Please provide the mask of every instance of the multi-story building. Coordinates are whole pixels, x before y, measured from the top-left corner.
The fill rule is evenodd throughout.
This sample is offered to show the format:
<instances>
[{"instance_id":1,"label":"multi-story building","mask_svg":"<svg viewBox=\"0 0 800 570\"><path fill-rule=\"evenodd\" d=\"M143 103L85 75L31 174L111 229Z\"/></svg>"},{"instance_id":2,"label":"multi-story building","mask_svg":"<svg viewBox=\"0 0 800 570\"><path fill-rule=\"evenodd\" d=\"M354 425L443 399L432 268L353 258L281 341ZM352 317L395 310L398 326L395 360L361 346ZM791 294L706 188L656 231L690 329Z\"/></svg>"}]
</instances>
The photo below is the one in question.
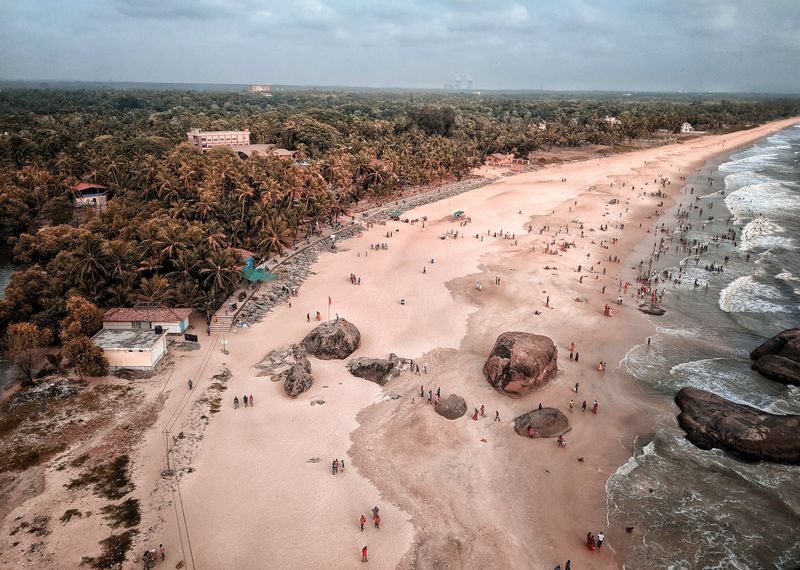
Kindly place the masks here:
<instances>
[{"instance_id":1,"label":"multi-story building","mask_svg":"<svg viewBox=\"0 0 800 570\"><path fill-rule=\"evenodd\" d=\"M204 152L214 147L219 146L250 145L250 133L247 127L242 131L202 131L196 128L186 133L190 143L197 147L199 151Z\"/></svg>"}]
</instances>

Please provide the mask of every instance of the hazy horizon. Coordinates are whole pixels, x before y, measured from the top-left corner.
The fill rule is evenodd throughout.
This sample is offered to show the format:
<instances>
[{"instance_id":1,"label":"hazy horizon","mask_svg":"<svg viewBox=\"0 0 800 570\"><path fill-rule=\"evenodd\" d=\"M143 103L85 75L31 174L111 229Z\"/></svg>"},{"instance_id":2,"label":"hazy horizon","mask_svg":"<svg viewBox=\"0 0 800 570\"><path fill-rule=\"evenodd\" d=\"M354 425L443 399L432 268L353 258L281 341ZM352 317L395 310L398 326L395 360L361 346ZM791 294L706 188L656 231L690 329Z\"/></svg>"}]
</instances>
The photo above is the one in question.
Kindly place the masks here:
<instances>
[{"instance_id":1,"label":"hazy horizon","mask_svg":"<svg viewBox=\"0 0 800 570\"><path fill-rule=\"evenodd\" d=\"M259 0L76 0L68 5L56 0L0 1L5 18L0 22L0 79L12 81L52 81L145 83L232 84L266 83L296 86L389 89L439 89L460 79L463 90L471 78L473 89L572 91L798 94L800 79L792 71L800 60L800 2L777 0L754 3L741 0L655 0L644 5L636 0L601 2L586 0L495 2L487 0L410 0L397 5L378 1L365 7L351 0L306 0L280 5Z\"/></svg>"}]
</instances>

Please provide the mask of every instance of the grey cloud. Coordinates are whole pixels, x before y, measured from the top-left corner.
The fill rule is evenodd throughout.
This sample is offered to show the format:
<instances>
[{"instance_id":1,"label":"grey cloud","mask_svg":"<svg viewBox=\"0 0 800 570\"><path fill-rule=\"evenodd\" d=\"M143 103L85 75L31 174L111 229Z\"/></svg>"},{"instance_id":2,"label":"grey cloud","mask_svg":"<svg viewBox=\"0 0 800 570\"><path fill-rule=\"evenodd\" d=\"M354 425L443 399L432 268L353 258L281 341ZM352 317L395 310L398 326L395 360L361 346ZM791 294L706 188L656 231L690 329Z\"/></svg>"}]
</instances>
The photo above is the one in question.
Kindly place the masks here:
<instances>
[{"instance_id":1,"label":"grey cloud","mask_svg":"<svg viewBox=\"0 0 800 570\"><path fill-rule=\"evenodd\" d=\"M0 78L40 79L133 80L238 83L267 80L274 83L436 87L453 80L455 73L474 76L476 88L499 88L608 89L642 89L800 91L800 79L794 71L800 58L800 0L385 0L175 0L0 0L0 31ZM92 43L114 47L110 49L92 49Z\"/></svg>"}]
</instances>

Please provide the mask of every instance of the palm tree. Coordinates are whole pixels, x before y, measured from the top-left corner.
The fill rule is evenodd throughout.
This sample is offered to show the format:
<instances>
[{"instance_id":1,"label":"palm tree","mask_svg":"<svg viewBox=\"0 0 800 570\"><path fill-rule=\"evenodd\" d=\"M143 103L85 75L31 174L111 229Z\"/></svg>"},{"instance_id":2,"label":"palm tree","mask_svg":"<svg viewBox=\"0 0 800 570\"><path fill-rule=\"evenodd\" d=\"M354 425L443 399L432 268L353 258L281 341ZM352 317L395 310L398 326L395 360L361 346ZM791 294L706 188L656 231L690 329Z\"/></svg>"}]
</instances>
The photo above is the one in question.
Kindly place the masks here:
<instances>
[{"instance_id":1,"label":"palm tree","mask_svg":"<svg viewBox=\"0 0 800 570\"><path fill-rule=\"evenodd\" d=\"M286 247L291 246L293 233L288 223L283 217L273 216L268 221L261 235L261 238L258 244L259 254L260 252L265 259L275 253L281 255Z\"/></svg>"},{"instance_id":2,"label":"palm tree","mask_svg":"<svg viewBox=\"0 0 800 570\"><path fill-rule=\"evenodd\" d=\"M211 288L216 293L226 293L233 289L239 280L239 270L236 268L237 262L235 255L230 251L215 251L206 259L202 262L204 266L200 269L200 273L203 279L202 286Z\"/></svg>"},{"instance_id":3,"label":"palm tree","mask_svg":"<svg viewBox=\"0 0 800 570\"><path fill-rule=\"evenodd\" d=\"M71 261L71 274L81 280L95 280L103 279L108 276L108 271L109 257L103 246L103 242L98 238L92 235L85 235L81 239L76 248L72 250Z\"/></svg>"}]
</instances>

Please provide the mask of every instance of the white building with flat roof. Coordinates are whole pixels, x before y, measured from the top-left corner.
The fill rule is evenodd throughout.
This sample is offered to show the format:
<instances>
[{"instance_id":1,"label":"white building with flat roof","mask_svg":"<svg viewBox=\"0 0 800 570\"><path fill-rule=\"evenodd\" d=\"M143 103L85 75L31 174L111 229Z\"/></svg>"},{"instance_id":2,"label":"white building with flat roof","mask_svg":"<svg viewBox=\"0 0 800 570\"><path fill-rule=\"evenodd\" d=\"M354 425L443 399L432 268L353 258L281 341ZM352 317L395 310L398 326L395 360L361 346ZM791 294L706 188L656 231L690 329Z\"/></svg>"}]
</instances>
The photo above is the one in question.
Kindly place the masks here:
<instances>
[{"instance_id":1,"label":"white building with flat roof","mask_svg":"<svg viewBox=\"0 0 800 570\"><path fill-rule=\"evenodd\" d=\"M202 131L199 129L193 129L187 133L188 142L197 147L199 151L204 152L214 147L221 146L227 146L250 145L250 132L248 127L241 131Z\"/></svg>"},{"instance_id":2,"label":"white building with flat roof","mask_svg":"<svg viewBox=\"0 0 800 570\"><path fill-rule=\"evenodd\" d=\"M167 351L166 333L157 334L152 330L108 329L103 328L92 338L92 342L103 350L104 355L109 363L110 370L128 369L150 371L154 371L158 363Z\"/></svg>"}]
</instances>

